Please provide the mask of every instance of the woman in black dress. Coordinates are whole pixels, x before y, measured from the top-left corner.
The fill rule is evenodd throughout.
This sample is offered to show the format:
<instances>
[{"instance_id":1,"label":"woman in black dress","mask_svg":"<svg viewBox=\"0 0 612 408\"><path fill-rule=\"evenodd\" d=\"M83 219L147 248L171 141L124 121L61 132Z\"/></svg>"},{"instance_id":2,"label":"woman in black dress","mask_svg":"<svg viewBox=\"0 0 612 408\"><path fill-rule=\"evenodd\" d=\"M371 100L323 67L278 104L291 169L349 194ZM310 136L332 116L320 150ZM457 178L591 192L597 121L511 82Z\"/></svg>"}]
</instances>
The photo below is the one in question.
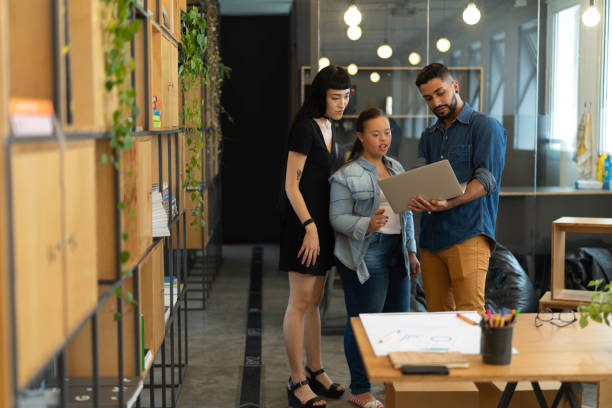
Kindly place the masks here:
<instances>
[{"instance_id":1,"label":"woman in black dress","mask_svg":"<svg viewBox=\"0 0 612 408\"><path fill-rule=\"evenodd\" d=\"M330 120L340 120L349 100L351 83L347 71L343 68L331 65L318 72L312 83L310 93L297 114L292 126L288 142L288 150L284 189L288 203L281 227L280 262L279 269L288 272L290 294L283 324L284 333L291 373L287 388L289 404L294 407L326 407L326 402L318 398L315 393L331 398L338 398L344 391L343 387L331 381L323 369L321 358L321 344L319 306L322 296L327 272L333 264L334 233L329 220L329 203L330 187L328 179L333 171L337 156L334 141L334 127ZM305 345L307 360L304 368L302 358Z\"/></svg>"}]
</instances>

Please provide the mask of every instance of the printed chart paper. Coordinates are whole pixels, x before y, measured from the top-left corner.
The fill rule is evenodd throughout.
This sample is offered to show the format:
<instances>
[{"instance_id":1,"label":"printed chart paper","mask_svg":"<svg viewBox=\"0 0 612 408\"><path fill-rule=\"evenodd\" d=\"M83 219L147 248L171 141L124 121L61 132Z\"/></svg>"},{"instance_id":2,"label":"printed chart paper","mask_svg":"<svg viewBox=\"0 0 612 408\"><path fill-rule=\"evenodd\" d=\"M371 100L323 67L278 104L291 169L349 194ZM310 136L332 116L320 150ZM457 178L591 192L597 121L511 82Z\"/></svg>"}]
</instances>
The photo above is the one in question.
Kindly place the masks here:
<instances>
[{"instance_id":1,"label":"printed chart paper","mask_svg":"<svg viewBox=\"0 0 612 408\"><path fill-rule=\"evenodd\" d=\"M481 330L479 326L470 325L456 316L456 312L436 312L434 313L396 313L360 314L360 319L376 356L386 356L390 352L414 351L419 352L458 352L464 354L479 354ZM461 314L477 323L482 319L476 311L462 311Z\"/></svg>"}]
</instances>

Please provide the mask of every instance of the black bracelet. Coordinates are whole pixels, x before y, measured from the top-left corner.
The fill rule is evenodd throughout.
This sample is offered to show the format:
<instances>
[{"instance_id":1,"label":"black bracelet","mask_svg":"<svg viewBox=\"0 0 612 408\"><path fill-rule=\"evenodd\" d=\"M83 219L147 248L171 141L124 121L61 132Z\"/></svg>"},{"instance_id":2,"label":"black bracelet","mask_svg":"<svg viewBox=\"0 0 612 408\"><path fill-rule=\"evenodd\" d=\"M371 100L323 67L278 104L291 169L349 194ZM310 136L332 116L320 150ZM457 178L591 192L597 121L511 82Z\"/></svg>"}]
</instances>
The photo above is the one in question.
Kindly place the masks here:
<instances>
[{"instance_id":1,"label":"black bracelet","mask_svg":"<svg viewBox=\"0 0 612 408\"><path fill-rule=\"evenodd\" d=\"M314 221L312 218L309 218L309 219L304 222L303 221L303 226L305 227L310 224L315 222Z\"/></svg>"}]
</instances>

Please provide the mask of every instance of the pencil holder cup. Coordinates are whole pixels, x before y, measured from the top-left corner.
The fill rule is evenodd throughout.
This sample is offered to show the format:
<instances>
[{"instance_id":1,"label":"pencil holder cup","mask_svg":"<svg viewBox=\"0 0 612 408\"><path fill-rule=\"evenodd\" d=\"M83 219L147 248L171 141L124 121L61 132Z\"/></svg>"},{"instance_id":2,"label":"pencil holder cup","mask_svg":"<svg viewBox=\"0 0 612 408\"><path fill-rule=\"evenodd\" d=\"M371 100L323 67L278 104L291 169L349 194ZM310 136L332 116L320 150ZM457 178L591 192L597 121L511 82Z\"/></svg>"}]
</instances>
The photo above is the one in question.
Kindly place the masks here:
<instances>
[{"instance_id":1,"label":"pencil holder cup","mask_svg":"<svg viewBox=\"0 0 612 408\"><path fill-rule=\"evenodd\" d=\"M487 364L500 365L506 365L510 364L512 353L512 341L514 325L502 327L490 327L482 325L481 328L481 346L480 348L483 362Z\"/></svg>"}]
</instances>

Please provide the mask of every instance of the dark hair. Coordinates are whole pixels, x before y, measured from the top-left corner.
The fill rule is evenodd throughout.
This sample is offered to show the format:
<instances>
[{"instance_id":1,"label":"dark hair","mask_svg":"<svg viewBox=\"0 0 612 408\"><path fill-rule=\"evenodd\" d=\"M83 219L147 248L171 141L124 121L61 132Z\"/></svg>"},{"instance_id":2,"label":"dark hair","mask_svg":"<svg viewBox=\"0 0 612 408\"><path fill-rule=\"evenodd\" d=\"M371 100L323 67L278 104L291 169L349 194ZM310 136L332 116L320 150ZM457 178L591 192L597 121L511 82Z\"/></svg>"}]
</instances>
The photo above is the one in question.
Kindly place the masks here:
<instances>
[{"instance_id":1,"label":"dark hair","mask_svg":"<svg viewBox=\"0 0 612 408\"><path fill-rule=\"evenodd\" d=\"M370 120L381 116L385 116L384 112L380 109L376 107L370 107L361 112L356 122L356 131L362 133L364 130L364 123ZM362 154L363 148L362 143L357 136L348 157L347 161L351 161L356 159Z\"/></svg>"},{"instance_id":2,"label":"dark hair","mask_svg":"<svg viewBox=\"0 0 612 408\"><path fill-rule=\"evenodd\" d=\"M351 88L351 81L348 72L342 67L334 65L329 65L317 73L310 87L310 92L306 96L303 104L297 113L293 123L305 119L320 117L326 114L326 105L327 91L330 89L339 90L343 90Z\"/></svg>"},{"instance_id":3,"label":"dark hair","mask_svg":"<svg viewBox=\"0 0 612 408\"><path fill-rule=\"evenodd\" d=\"M421 70L418 75L416 79L416 86L419 87L424 84L435 78L439 78L443 81L452 81L453 78L448 69L445 65L438 63L432 63Z\"/></svg>"}]
</instances>

